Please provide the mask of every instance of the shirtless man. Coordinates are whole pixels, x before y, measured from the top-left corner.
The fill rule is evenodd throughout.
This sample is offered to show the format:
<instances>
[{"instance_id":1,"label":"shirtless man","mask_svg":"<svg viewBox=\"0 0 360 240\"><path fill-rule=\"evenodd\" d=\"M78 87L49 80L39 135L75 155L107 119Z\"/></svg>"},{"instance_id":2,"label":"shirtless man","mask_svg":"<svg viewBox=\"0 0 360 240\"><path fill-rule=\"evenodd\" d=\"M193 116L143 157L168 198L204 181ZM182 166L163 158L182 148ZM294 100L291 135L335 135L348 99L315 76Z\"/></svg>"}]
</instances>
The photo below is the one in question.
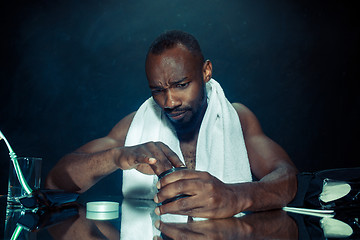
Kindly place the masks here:
<instances>
[{"instance_id":1,"label":"shirtless man","mask_svg":"<svg viewBox=\"0 0 360 240\"><path fill-rule=\"evenodd\" d=\"M260 181L242 183L228 184L221 181L207 172L196 171L196 149L199 131L207 106L205 84L212 78L212 63L208 60L204 61L200 48L195 38L187 33L176 31L170 31L161 36L162 41L160 49L156 49L153 44L147 55L145 69L152 97L173 125L180 143L181 150L187 170L175 172L161 179L156 185L160 190L154 197L154 201L158 203L180 194L186 194L191 196L157 207L154 212L159 215L167 213L181 214L196 217L219 218L229 217L243 211L254 211L265 210L283 207L294 198L297 188L296 176L297 172L296 168L282 148L264 134L256 117L250 110L240 103L232 103L240 121L252 174ZM129 147L125 146L125 141L129 128L136 113L131 113L119 122L105 137L91 141L73 152L63 157L49 173L46 182L48 188L62 189L81 193L86 191L103 177L119 169L125 170L134 169L146 174L159 174L170 168L184 166L183 162L179 158L168 146L161 142L149 142ZM169 36L181 36L177 41L168 41Z\"/></svg>"}]
</instances>

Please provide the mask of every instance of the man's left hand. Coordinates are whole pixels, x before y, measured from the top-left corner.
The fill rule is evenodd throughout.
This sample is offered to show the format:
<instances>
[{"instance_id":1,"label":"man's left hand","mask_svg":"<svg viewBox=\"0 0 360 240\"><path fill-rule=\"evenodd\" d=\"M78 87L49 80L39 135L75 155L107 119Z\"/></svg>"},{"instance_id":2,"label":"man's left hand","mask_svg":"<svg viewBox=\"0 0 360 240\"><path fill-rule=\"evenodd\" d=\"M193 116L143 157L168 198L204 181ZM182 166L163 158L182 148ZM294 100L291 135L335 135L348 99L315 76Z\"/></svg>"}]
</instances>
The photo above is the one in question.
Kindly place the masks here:
<instances>
[{"instance_id":1,"label":"man's left hand","mask_svg":"<svg viewBox=\"0 0 360 240\"><path fill-rule=\"evenodd\" d=\"M238 199L230 184L226 184L215 177L206 172L203 172L191 170L181 170L170 174L161 179L156 185L160 189L158 193L154 198L155 203L159 203L176 196L180 194L190 195L190 197L182 198L172 202L168 203L156 208L155 211L158 215L167 213L185 215L194 217L213 218L223 218L230 217L238 213L237 210Z\"/></svg>"}]
</instances>

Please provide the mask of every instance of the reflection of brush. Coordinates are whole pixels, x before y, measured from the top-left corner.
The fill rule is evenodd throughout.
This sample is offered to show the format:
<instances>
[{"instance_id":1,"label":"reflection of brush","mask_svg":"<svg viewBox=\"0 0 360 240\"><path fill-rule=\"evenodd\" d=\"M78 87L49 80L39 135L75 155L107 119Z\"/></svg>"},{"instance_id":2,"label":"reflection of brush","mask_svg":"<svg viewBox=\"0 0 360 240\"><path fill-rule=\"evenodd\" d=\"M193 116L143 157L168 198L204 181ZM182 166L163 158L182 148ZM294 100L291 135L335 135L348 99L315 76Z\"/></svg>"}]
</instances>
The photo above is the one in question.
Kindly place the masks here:
<instances>
[{"instance_id":1,"label":"reflection of brush","mask_svg":"<svg viewBox=\"0 0 360 240\"><path fill-rule=\"evenodd\" d=\"M8 148L10 157L14 166L15 171L19 181L23 189L25 190L27 194L31 194L32 190L29 186L23 175L18 162L17 157L15 153L11 147L9 143L1 131L0 129L0 141L3 139L5 142Z\"/></svg>"}]
</instances>

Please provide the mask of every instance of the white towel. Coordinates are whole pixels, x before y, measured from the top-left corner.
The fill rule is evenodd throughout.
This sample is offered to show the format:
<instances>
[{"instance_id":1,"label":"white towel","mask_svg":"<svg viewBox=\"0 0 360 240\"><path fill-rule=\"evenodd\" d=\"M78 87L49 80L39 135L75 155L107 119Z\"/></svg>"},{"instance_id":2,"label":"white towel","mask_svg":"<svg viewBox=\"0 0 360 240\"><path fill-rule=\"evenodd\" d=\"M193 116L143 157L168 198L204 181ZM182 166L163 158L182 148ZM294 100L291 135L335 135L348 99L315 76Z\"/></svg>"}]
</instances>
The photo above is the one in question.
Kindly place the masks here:
<instances>
[{"instance_id":1,"label":"white towel","mask_svg":"<svg viewBox=\"0 0 360 240\"><path fill-rule=\"evenodd\" d=\"M212 78L206 85L208 106L201 125L197 143L196 158L196 170L206 171L226 183L235 183L248 182L252 180L248 158L240 123L237 113L233 107L226 98L220 85ZM170 122L152 98L144 102L135 115L127 135L125 146L131 146L144 143L150 141L161 141L170 147L179 157L184 163L184 159L180 147L179 141L173 127ZM149 211L140 211L135 207L129 207L123 204L122 209L121 234L121 239L151 239L160 233L153 226L154 221L159 218L153 213L153 209ZM132 168L132 170L123 171L123 186L122 191L125 198L152 199L157 192L155 185L158 179L156 175L145 175ZM166 214L159 217L163 222L187 222L187 216L176 215L172 214ZM200 217L194 220L202 220ZM141 226L141 232L138 226Z\"/></svg>"},{"instance_id":2,"label":"white towel","mask_svg":"<svg viewBox=\"0 0 360 240\"><path fill-rule=\"evenodd\" d=\"M242 131L238 115L233 107L226 98L222 89L218 82L212 79L206 85L208 106L201 125L197 143L196 156L196 170L208 172L222 181L226 183L235 183L248 182L252 180L249 162ZM136 113L129 129L125 143L125 146L131 146L144 143L150 141L160 141L164 143L178 155L180 159L184 162L178 138L173 127L161 109L151 97L143 103ZM134 169L123 171L123 186L122 190L124 198L129 198L152 199L157 191L155 184L157 180L157 176L143 174Z\"/></svg>"},{"instance_id":3,"label":"white towel","mask_svg":"<svg viewBox=\"0 0 360 240\"><path fill-rule=\"evenodd\" d=\"M137 240L141 239L148 240L152 240L154 236L159 236L160 234L159 230L156 229L154 225L155 221L160 220L160 217L155 214L154 210L156 206L155 202L151 200L125 199L123 199L121 206L122 207L121 214L121 227L120 240Z\"/></svg>"}]
</instances>

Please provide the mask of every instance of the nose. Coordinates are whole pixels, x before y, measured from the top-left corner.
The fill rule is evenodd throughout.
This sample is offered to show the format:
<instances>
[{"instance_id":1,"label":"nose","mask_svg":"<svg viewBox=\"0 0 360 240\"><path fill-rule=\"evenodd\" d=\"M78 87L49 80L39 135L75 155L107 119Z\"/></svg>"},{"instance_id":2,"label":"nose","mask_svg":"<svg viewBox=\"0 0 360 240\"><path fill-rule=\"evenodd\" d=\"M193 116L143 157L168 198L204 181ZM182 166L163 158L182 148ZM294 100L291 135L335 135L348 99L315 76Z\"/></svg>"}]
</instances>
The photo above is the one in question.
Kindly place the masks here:
<instances>
[{"instance_id":1,"label":"nose","mask_svg":"<svg viewBox=\"0 0 360 240\"><path fill-rule=\"evenodd\" d=\"M171 89L167 89L165 95L164 104L164 108L168 110L171 110L176 108L180 106L181 106L181 102L176 96L174 93L172 93Z\"/></svg>"}]
</instances>

